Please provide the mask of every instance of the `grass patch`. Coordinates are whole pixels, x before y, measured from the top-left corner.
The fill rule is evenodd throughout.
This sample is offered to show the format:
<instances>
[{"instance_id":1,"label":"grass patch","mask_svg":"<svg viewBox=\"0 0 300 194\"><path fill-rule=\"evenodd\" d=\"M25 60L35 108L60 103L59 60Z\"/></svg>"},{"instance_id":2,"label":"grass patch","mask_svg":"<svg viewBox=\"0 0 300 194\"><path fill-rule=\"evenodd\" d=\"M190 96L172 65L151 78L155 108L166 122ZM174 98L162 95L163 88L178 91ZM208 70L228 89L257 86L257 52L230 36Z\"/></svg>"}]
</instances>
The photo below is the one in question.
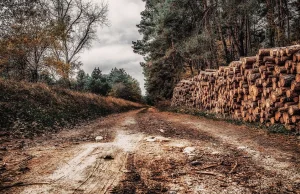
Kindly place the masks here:
<instances>
[{"instance_id":1,"label":"grass patch","mask_svg":"<svg viewBox=\"0 0 300 194\"><path fill-rule=\"evenodd\" d=\"M250 128L255 129L261 129L265 130L270 133L279 134L291 135L295 135L295 133L288 130L287 130L283 124L277 124L270 126L269 127L265 125L258 122L246 122L242 120L234 119L229 116L218 115L218 114L208 112L199 110L198 109L183 107L165 107L162 109L160 108L161 111L172 112L176 113L187 114L195 116L202 117L209 119L211 119L217 121L224 121L232 124L239 125L239 126L244 125Z\"/></svg>"}]
</instances>

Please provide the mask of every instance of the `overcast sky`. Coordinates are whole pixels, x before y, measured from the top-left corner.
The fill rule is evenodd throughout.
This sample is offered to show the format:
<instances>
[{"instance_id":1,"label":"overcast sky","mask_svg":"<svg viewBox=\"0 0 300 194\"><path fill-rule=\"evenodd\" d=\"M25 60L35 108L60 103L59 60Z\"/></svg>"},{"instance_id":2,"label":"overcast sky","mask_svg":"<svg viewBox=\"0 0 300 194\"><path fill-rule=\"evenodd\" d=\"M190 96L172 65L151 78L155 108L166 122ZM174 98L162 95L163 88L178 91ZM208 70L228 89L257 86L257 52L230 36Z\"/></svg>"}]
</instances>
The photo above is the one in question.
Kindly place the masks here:
<instances>
[{"instance_id":1,"label":"overcast sky","mask_svg":"<svg viewBox=\"0 0 300 194\"><path fill-rule=\"evenodd\" d=\"M110 22L110 26L101 28L98 29L98 34L99 40L95 41L90 49L85 51L81 55L81 60L83 63L82 69L86 72L90 74L95 67L100 67L100 68L104 74L108 74L113 67L124 68L126 72L139 81L143 94L145 94L144 85L144 77L139 63L143 60L142 56L133 53L131 46L132 46L132 41L142 38L139 34L136 25L141 21L140 12L144 10L144 2L141 0L107 0L109 7L109 11L108 18Z\"/></svg>"}]
</instances>

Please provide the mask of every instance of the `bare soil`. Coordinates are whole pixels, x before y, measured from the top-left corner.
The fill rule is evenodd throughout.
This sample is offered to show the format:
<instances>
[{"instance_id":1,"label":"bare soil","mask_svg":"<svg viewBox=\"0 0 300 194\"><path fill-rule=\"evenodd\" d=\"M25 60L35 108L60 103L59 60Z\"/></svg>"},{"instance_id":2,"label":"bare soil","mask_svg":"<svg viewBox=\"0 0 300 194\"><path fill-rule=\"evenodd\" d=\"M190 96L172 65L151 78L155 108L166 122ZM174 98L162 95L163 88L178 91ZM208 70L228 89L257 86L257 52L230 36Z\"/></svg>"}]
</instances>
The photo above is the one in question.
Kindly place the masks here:
<instances>
[{"instance_id":1,"label":"bare soil","mask_svg":"<svg viewBox=\"0 0 300 194\"><path fill-rule=\"evenodd\" d=\"M257 130L220 121L216 121L187 115L163 112L150 108L126 113L111 115L72 129L65 129L58 133L48 134L30 139L26 138L17 139L8 133L0 134L0 193L8 194L13 193L31 194L46 193L127 193L167 193L172 194L179 193L300 193L300 137L277 134L271 134L263 130ZM102 136L104 140L98 141L94 140L98 136Z\"/></svg>"}]
</instances>

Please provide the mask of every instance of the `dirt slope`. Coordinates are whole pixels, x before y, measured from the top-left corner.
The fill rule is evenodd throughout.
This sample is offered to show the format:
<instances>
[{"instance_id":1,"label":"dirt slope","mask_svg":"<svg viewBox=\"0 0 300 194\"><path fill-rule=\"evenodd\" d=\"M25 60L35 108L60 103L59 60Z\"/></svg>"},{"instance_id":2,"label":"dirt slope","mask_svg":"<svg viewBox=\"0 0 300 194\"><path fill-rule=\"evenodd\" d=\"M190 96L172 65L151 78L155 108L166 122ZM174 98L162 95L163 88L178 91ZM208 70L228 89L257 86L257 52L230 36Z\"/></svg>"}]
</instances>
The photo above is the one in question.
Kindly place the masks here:
<instances>
[{"instance_id":1,"label":"dirt slope","mask_svg":"<svg viewBox=\"0 0 300 194\"><path fill-rule=\"evenodd\" d=\"M269 134L264 131L251 129L222 122L217 122L186 115L159 112L155 109L142 110L113 115L93 121L88 125L71 130L64 130L57 134L52 134L39 137L33 141L29 139L13 139L5 136L1 137L0 178L1 182L0 193L6 193L118 193L300 193L300 140L296 137L291 137L275 134ZM96 142L96 136L103 136L103 140Z\"/></svg>"}]
</instances>

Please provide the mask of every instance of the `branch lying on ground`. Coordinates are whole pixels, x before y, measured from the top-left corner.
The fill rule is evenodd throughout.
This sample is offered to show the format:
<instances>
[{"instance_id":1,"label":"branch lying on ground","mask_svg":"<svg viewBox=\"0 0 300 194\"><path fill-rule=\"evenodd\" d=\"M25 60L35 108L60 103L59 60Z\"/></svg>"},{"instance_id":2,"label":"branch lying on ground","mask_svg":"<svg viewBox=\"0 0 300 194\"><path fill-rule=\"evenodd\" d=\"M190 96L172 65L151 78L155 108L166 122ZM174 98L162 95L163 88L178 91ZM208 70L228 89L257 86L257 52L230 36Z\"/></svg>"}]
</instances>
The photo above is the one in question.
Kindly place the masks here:
<instances>
[{"instance_id":1,"label":"branch lying on ground","mask_svg":"<svg viewBox=\"0 0 300 194\"><path fill-rule=\"evenodd\" d=\"M233 173L236 168L238 165L237 161L235 161L235 163L233 167L230 171L229 174Z\"/></svg>"}]
</instances>

